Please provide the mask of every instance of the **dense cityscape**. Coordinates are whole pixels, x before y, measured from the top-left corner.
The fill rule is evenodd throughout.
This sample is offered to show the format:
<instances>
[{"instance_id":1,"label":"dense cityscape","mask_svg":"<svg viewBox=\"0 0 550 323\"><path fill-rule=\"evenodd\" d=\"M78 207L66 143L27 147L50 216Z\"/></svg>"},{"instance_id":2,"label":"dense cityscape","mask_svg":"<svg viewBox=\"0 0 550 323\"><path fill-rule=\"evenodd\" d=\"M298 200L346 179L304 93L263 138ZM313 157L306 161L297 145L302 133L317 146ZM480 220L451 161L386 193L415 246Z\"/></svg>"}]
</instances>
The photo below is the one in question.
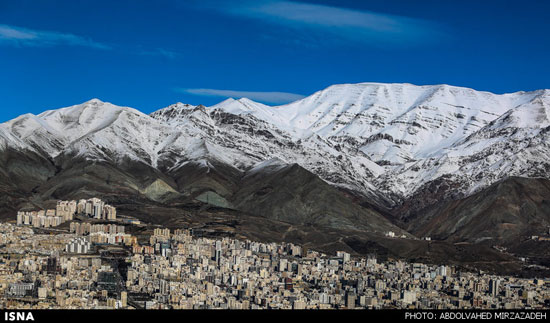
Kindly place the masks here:
<instances>
[{"instance_id":1,"label":"dense cityscape","mask_svg":"<svg viewBox=\"0 0 550 323\"><path fill-rule=\"evenodd\" d=\"M547 308L550 302L550 280L516 278L458 271L454 266L409 263L397 260L379 262L375 256L355 257L343 251L328 255L293 244L266 243L228 238L209 238L194 234L192 229L171 230L159 227L149 230L148 239L139 240L131 233L134 229L148 227L134 218L116 218L116 209L97 199L75 201L59 201L55 210L18 212L16 224L0 223L0 278L1 308L24 309L114 309L122 308L151 309L351 309L362 308L371 309L390 308L413 309L460 309L481 308L486 309ZM57 229L66 221L65 229Z\"/></svg>"}]
</instances>

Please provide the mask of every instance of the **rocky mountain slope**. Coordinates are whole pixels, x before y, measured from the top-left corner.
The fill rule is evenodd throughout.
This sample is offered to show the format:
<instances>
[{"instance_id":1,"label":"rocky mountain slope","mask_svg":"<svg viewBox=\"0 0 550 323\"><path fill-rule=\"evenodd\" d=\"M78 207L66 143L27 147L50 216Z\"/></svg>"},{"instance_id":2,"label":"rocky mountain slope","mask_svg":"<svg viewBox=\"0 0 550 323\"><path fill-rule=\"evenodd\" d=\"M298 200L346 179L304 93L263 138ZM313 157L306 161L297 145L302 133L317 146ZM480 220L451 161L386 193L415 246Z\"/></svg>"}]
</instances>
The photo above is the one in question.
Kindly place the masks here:
<instances>
[{"instance_id":1,"label":"rocky mountain slope","mask_svg":"<svg viewBox=\"0 0 550 323\"><path fill-rule=\"evenodd\" d=\"M522 240L529 239L534 235L547 235L550 224L550 180L541 178L530 178L510 177L468 197L462 199L447 201L441 201L436 205L422 210L418 217L409 219L408 230L419 236L429 236L439 240L466 241L474 243L485 241L501 245L510 246L516 244Z\"/></svg>"},{"instance_id":2,"label":"rocky mountain slope","mask_svg":"<svg viewBox=\"0 0 550 323\"><path fill-rule=\"evenodd\" d=\"M476 196L490 196L494 186L512 176L528 178L549 178L550 148L548 144L550 91L544 90L499 95L446 85L420 86L400 84L361 83L335 85L293 103L272 107L243 98L229 99L210 107L175 104L148 115L131 108L118 106L95 99L75 106L47 111L38 115L26 114L0 125L0 170L1 210L10 214L22 206L40 205L49 199L89 195L102 195L160 205L185 205L197 203L297 225L319 225L326 228L381 233L391 231L409 235L395 224L418 236L433 235L446 239L457 236L454 215L443 221L441 215L450 214L449 205ZM459 238L474 241L482 236L465 234ZM478 220L467 221L479 227Z\"/></svg>"},{"instance_id":3,"label":"rocky mountain slope","mask_svg":"<svg viewBox=\"0 0 550 323\"><path fill-rule=\"evenodd\" d=\"M329 157L326 148L319 148L323 141L308 140L308 145L293 144L289 135L260 120L231 114L219 110L207 111L205 107L187 107L179 105L163 110L151 117L131 108L120 107L94 99L83 104L57 110L47 111L37 116L25 115L1 125L2 148L22 154L19 160L4 167L5 185L15 185L19 169L9 169L15 165L20 168L24 166L21 159L36 156L38 160L21 171L25 177L37 177L34 184L21 189L34 197L27 203L38 204L49 198L73 198L78 195L138 196L159 203L169 203L185 201L201 201L215 206L244 211L253 215L267 216L264 208L251 209L255 201L242 202L257 193L254 189L263 190L262 181L247 177L249 171L271 174L268 167L264 168L258 166L270 153L277 152L290 161L307 160L303 152L318 159L325 159L337 170L339 160ZM269 212L269 218L299 224L311 221L311 216L321 220L320 226L382 232L390 230L407 234L375 212L357 206L341 193L297 164L280 161L283 168L291 170L292 180L301 180L291 187L284 187L285 183L275 183L271 186L276 192L285 191L278 199L287 204L286 209L281 215L276 209ZM293 190L306 191L306 187L314 187L314 192L328 196L327 200L316 201L313 193L297 199ZM302 203L307 204L301 211L290 214L288 210L301 207ZM249 143L252 133L257 140ZM173 112L169 120L162 118ZM328 205L328 201L337 201L335 205ZM340 208L341 214L334 209L337 204ZM41 168L45 168L42 173L34 174ZM344 220L350 216L355 216L350 220Z\"/></svg>"},{"instance_id":4,"label":"rocky mountain slope","mask_svg":"<svg viewBox=\"0 0 550 323\"><path fill-rule=\"evenodd\" d=\"M119 164L125 157L163 171L172 171L190 161L199 162L204 159L213 159L244 171L265 160L275 158L299 164L330 183L355 191L389 208L395 207L433 181L444 178L458 188L452 194L468 195L508 176L545 176L547 167L546 130L548 126L547 112L550 99L548 90L499 95L446 85L428 86L397 84L362 83L331 86L306 98L284 106L271 107L245 99L230 99L211 107L176 104L147 116L134 109L115 106L95 99L80 105L46 112L36 116L28 114L0 125L0 147L32 151L46 158L55 158L61 155L81 156L93 160L108 160Z\"/></svg>"}]
</instances>

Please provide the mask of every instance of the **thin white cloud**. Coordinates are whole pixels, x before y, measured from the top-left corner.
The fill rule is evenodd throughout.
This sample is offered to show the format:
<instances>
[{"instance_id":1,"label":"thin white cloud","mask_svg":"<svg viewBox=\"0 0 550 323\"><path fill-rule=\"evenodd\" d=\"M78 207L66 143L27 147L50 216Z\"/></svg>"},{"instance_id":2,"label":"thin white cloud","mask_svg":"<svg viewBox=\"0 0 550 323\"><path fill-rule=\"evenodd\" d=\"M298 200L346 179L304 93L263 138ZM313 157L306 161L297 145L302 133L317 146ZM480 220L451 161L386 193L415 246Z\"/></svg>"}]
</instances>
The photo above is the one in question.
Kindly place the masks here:
<instances>
[{"instance_id":1,"label":"thin white cloud","mask_svg":"<svg viewBox=\"0 0 550 323\"><path fill-rule=\"evenodd\" d=\"M303 98L306 96L298 94L285 92L265 92L243 91L231 90L209 89L200 88L198 89L193 89L185 88L187 89L177 88L176 91L195 95L206 96L224 97L227 98L231 97L234 98L242 98L244 97L252 100L270 103L281 104L295 101Z\"/></svg>"},{"instance_id":2,"label":"thin white cloud","mask_svg":"<svg viewBox=\"0 0 550 323\"><path fill-rule=\"evenodd\" d=\"M64 33L52 31L34 30L10 25L0 24L0 44L4 44L18 46L52 46L59 45L80 46L89 47L97 49L111 49L111 47L105 44L94 41L88 38L68 33Z\"/></svg>"},{"instance_id":3,"label":"thin white cloud","mask_svg":"<svg viewBox=\"0 0 550 323\"><path fill-rule=\"evenodd\" d=\"M206 8L228 15L258 20L263 22L297 29L302 32L307 31L311 33L320 32L314 38L322 37L321 42L336 38L342 40L365 42L394 43L416 43L443 37L441 27L431 22L420 19L385 14L369 11L344 8L332 6L289 1L267 0L247 0L236 4L225 1L217 2L202 1L194 4L198 8Z\"/></svg>"},{"instance_id":4,"label":"thin white cloud","mask_svg":"<svg viewBox=\"0 0 550 323\"><path fill-rule=\"evenodd\" d=\"M181 55L179 54L181 53L161 48L157 48L153 50L143 50L139 53L140 55L153 56L162 56L170 59L174 59Z\"/></svg>"}]
</instances>

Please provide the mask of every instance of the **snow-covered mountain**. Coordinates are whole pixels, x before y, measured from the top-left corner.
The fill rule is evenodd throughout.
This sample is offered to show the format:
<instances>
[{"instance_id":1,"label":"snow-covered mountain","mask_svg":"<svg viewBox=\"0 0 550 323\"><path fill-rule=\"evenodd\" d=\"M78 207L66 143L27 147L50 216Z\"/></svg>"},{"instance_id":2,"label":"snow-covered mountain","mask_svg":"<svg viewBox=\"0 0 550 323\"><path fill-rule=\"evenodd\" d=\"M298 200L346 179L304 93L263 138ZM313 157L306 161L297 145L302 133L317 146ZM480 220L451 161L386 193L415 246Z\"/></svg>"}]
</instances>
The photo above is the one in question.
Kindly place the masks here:
<instances>
[{"instance_id":1,"label":"snow-covered mountain","mask_svg":"<svg viewBox=\"0 0 550 323\"><path fill-rule=\"evenodd\" d=\"M241 100L228 100L209 108L202 106L195 107L179 103L152 113L151 117L171 126L177 134L176 139L160 151L168 170L172 171L191 161L212 159L235 167L241 170L249 170L265 160L277 158L287 163L297 163L331 183L347 187L355 191L366 192L371 196L377 196L377 189L370 183L371 179L380 175L384 170L361 152L350 155L342 152L339 146L326 139L314 134L306 137L300 137L276 123L270 123L255 115L266 116L266 111L248 109L257 105L261 109L268 109L264 105L250 103L253 101L241 99ZM181 138L193 138L193 148L189 150L189 144L182 142Z\"/></svg>"},{"instance_id":2,"label":"snow-covered mountain","mask_svg":"<svg viewBox=\"0 0 550 323\"><path fill-rule=\"evenodd\" d=\"M125 157L142 161L155 166L158 154L157 150L162 139L173 130L170 127L132 108L116 106L96 99L81 104L56 110L46 111L38 115L26 114L0 125L0 131L1 145L28 149L42 154L51 158L55 158L62 154L85 157L89 159L117 161Z\"/></svg>"},{"instance_id":3,"label":"snow-covered mountain","mask_svg":"<svg viewBox=\"0 0 550 323\"><path fill-rule=\"evenodd\" d=\"M211 167L213 161L246 171L274 158L285 163L297 163L332 184L348 189L387 207L392 207L423 190L432 182L443 179L454 184L447 194L461 196L468 195L507 176L550 177L550 147L548 142L550 91L544 90L499 95L446 85L420 86L403 84L359 83L335 85L293 103L272 107L246 99L229 99L210 107L175 104L147 115L131 108L116 106L96 99L74 106L45 112L38 115L27 114L0 125L0 149L29 150L50 159L66 156L78 156L93 160L104 160L119 163L128 158L145 164L164 172L174 171L190 163Z\"/></svg>"},{"instance_id":4,"label":"snow-covered mountain","mask_svg":"<svg viewBox=\"0 0 550 323\"><path fill-rule=\"evenodd\" d=\"M362 83L335 85L296 102L272 108L273 113L265 113L265 108L257 109L247 99L242 105L247 107L239 110L231 107L232 113L251 114L282 129L287 129L301 140L317 137L335 147L345 156L365 155L383 168L372 172L375 177L366 179L379 190L400 200L411 196L423 186L439 178L444 178L458 183L460 195L467 195L507 176L547 176L548 160L548 150L545 140L549 99L547 90L506 94L501 95L448 85L420 86L401 84ZM224 108L223 103L212 108Z\"/></svg>"}]
</instances>

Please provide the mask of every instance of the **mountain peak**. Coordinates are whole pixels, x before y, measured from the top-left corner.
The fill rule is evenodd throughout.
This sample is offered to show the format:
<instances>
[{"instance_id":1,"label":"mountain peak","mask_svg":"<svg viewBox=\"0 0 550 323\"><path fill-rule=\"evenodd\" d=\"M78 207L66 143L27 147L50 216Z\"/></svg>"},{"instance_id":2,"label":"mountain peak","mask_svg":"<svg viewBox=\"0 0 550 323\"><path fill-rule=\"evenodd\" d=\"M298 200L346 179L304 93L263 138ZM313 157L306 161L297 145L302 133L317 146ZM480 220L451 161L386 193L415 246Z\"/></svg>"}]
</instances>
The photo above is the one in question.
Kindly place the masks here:
<instances>
[{"instance_id":1,"label":"mountain peak","mask_svg":"<svg viewBox=\"0 0 550 323\"><path fill-rule=\"evenodd\" d=\"M213 110L222 110L229 113L240 114L244 112L249 112L254 109L252 108L260 104L246 98L241 98L237 100L229 98L215 105L210 107Z\"/></svg>"},{"instance_id":2,"label":"mountain peak","mask_svg":"<svg viewBox=\"0 0 550 323\"><path fill-rule=\"evenodd\" d=\"M169 107L182 108L187 108L194 107L194 106L189 104L185 104L181 102L177 102L174 104L169 106Z\"/></svg>"},{"instance_id":3,"label":"mountain peak","mask_svg":"<svg viewBox=\"0 0 550 323\"><path fill-rule=\"evenodd\" d=\"M226 99L217 104L218 105L226 104L231 103L236 101L238 100L233 99L235 98L230 97Z\"/></svg>"},{"instance_id":4,"label":"mountain peak","mask_svg":"<svg viewBox=\"0 0 550 323\"><path fill-rule=\"evenodd\" d=\"M83 103L84 104L99 104L106 103L97 98L93 98Z\"/></svg>"},{"instance_id":5,"label":"mountain peak","mask_svg":"<svg viewBox=\"0 0 550 323\"><path fill-rule=\"evenodd\" d=\"M237 100L237 101L244 104L256 104L257 102L251 100L245 97L243 97Z\"/></svg>"}]
</instances>

